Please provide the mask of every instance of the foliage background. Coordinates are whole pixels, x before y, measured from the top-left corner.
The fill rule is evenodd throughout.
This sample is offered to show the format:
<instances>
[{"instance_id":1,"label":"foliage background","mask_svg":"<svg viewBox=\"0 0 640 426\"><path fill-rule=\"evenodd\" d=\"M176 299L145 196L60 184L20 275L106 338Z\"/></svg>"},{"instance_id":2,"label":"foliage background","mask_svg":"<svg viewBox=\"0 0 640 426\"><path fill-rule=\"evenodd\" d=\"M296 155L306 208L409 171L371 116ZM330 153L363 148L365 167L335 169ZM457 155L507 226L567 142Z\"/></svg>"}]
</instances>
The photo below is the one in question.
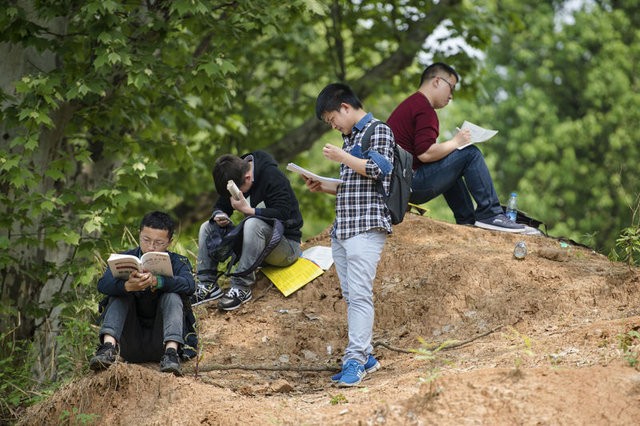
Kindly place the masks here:
<instances>
[{"instance_id":1,"label":"foliage background","mask_svg":"<svg viewBox=\"0 0 640 426\"><path fill-rule=\"evenodd\" d=\"M338 171L322 159L319 147L326 142L338 144L340 139L313 116L315 96L326 83L344 81L352 85L377 117L385 120L395 105L416 89L421 68L435 59L452 63L463 77L451 106L440 111L442 139L452 136L451 130L464 119L501 131L483 149L502 200L513 190L519 191L522 209L546 223L551 234L570 237L606 253L615 248L616 235L630 223L638 185L636 168L640 155L633 132L638 121L638 5L632 1L442 1L398 0L389 2L297 0L275 4L270 1L63 1L12 1L0 10L0 84L1 88L0 191L0 330L2 414L10 418L23 401L83 369L96 341L96 279L104 268L104 255L134 245L139 218L150 209L168 210L181 221L174 250L195 259L197 226L207 217L214 197L209 168L220 153L267 149L283 164L291 160L327 175ZM301 181L292 178L305 215L305 238L318 233L331 223L333 200L307 193ZM433 217L452 221L449 210L440 198L426 205Z\"/></svg>"}]
</instances>

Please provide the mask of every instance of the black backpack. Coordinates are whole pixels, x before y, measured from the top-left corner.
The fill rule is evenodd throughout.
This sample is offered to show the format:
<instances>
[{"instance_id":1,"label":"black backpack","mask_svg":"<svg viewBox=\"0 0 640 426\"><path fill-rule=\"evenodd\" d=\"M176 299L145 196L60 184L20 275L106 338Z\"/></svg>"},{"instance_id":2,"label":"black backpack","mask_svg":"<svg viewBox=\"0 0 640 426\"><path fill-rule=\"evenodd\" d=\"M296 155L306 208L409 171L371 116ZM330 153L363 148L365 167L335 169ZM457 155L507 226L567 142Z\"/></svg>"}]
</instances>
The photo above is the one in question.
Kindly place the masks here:
<instances>
[{"instance_id":1,"label":"black backpack","mask_svg":"<svg viewBox=\"0 0 640 426\"><path fill-rule=\"evenodd\" d=\"M394 142L394 160L392 173L389 194L384 193L382 182L378 180L378 191L383 195L385 203L391 214L392 224L398 224L402 222L407 209L409 200L411 193L411 184L413 176L412 163L413 165L413 156L408 152ZM369 148L371 136L375 130L375 127L380 124L386 124L381 121L376 121L367 128L361 140L361 147L364 154Z\"/></svg>"},{"instance_id":2,"label":"black backpack","mask_svg":"<svg viewBox=\"0 0 640 426\"><path fill-rule=\"evenodd\" d=\"M284 232L284 224L278 219L259 216L252 216L244 219L237 225L230 224L224 227L220 227L210 218L213 229L206 241L207 249L210 258L216 263L223 263L229 260L225 271L218 273L220 275L224 274L228 276L245 276L256 270L270 253L279 243L283 236ZM268 242L263 251L253 264L244 271L239 271L231 272L232 267L238 262L242 253L243 231L244 224L248 218L257 218L271 225L273 230L271 237Z\"/></svg>"}]
</instances>

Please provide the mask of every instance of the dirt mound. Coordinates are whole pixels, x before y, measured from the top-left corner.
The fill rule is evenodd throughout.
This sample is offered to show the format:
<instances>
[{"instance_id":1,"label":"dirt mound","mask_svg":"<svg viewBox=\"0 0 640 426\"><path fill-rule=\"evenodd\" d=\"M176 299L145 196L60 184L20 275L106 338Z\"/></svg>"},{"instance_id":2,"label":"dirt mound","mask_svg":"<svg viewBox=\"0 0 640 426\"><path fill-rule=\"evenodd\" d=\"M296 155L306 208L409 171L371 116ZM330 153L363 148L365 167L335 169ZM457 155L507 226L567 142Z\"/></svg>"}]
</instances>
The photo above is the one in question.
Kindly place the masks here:
<instances>
[{"instance_id":1,"label":"dirt mound","mask_svg":"<svg viewBox=\"0 0 640 426\"><path fill-rule=\"evenodd\" d=\"M614 262L583 247L572 246L544 236L520 236L449 224L410 214L387 241L375 283L376 315L374 333L376 355L384 366L353 390L331 386L329 377L337 368L347 339L346 314L334 268L286 299L264 278L257 283L253 301L234 312L222 313L211 307L197 307L203 355L199 361L184 364L186 376L179 378L159 373L156 365L117 365L103 373L89 375L66 386L46 401L30 409L21 421L25 424L74 424L86 418L98 424L190 425L195 424L314 424L637 424L640 414L640 374L627 360L639 344L632 331L640 330L640 271ZM515 260L512 254L516 241L525 240L530 253L524 260ZM330 245L326 232L307 242L305 246Z\"/></svg>"}]
</instances>

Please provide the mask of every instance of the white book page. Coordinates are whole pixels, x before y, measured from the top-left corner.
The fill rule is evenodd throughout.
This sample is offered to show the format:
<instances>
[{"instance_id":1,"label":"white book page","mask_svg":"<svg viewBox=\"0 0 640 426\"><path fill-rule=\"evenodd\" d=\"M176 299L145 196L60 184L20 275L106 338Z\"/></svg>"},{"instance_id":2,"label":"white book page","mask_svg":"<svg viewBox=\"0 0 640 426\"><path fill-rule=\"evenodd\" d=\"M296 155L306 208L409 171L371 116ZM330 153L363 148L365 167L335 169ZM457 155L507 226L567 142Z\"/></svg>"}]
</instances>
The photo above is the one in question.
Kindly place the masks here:
<instances>
[{"instance_id":1,"label":"white book page","mask_svg":"<svg viewBox=\"0 0 640 426\"><path fill-rule=\"evenodd\" d=\"M307 249L303 251L301 257L305 258L313 262L317 265L324 270L328 270L333 264L332 251L331 247L321 246L315 246Z\"/></svg>"},{"instance_id":2,"label":"white book page","mask_svg":"<svg viewBox=\"0 0 640 426\"><path fill-rule=\"evenodd\" d=\"M142 263L145 269L155 274L164 276L173 277L173 274L171 262L169 254L166 252L148 252L143 254L141 258Z\"/></svg>"},{"instance_id":3,"label":"white book page","mask_svg":"<svg viewBox=\"0 0 640 426\"><path fill-rule=\"evenodd\" d=\"M288 163L287 170L294 172L313 180L318 181L322 183L322 189L329 190L335 192L340 184L344 182L341 179L331 178L318 175L312 172L293 163Z\"/></svg>"},{"instance_id":4,"label":"white book page","mask_svg":"<svg viewBox=\"0 0 640 426\"><path fill-rule=\"evenodd\" d=\"M471 139L470 143L457 148L459 150L476 143L481 143L486 141L490 139L499 132L496 130L486 129L470 122L464 121L462 125L459 129L462 130L469 130L471 135Z\"/></svg>"}]
</instances>

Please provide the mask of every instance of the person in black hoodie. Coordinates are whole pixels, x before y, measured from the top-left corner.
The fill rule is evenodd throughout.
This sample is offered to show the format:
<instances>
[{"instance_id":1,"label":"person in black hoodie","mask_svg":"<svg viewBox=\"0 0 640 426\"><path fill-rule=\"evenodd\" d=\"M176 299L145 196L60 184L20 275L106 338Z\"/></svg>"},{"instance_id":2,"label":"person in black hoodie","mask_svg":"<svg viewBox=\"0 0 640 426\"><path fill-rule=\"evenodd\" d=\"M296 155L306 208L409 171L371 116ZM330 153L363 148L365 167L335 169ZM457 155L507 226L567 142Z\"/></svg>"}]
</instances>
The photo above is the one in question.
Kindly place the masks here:
<instances>
[{"instance_id":1,"label":"person in black hoodie","mask_svg":"<svg viewBox=\"0 0 640 426\"><path fill-rule=\"evenodd\" d=\"M242 253L235 270L243 271L253 265L265 248L273 231L273 226L258 217L278 219L284 226L283 238L265 258L264 263L275 266L288 266L294 263L301 254L300 244L303 221L298 202L290 183L271 155L263 151L255 151L239 157L234 155L226 154L217 159L213 169L213 182L219 197L214 206L212 216L201 225L199 233L199 247L197 261L197 275L198 287L191 303L196 305L220 298L218 308L222 310L233 310L252 299L251 288L255 281L255 273L252 272L245 276L231 276L231 287L223 294L216 281L219 275L216 262L210 258L206 242L216 226L225 228L231 224L230 217L234 210L241 212L248 218L244 223L242 246ZM238 198L233 197L227 187L229 181L233 181L239 190Z\"/></svg>"}]
</instances>

